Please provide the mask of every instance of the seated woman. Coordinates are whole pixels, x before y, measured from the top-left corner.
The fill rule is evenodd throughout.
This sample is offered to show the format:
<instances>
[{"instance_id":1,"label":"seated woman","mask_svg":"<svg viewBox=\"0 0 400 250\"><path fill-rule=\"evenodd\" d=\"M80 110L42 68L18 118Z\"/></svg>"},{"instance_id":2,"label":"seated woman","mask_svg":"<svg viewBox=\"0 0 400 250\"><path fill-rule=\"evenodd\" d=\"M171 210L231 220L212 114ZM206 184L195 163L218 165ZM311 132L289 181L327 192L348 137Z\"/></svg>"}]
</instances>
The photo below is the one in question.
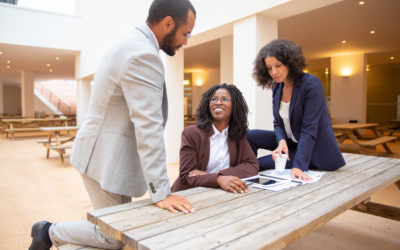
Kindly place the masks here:
<instances>
[{"instance_id":1,"label":"seated woman","mask_svg":"<svg viewBox=\"0 0 400 250\"><path fill-rule=\"evenodd\" d=\"M219 188L235 193L246 193L248 189L245 182L240 179L258 174L258 162L246 139L248 128L247 120L248 108L246 103L240 91L233 85L222 84L214 86L204 93L199 106L197 110L196 117L197 124L185 128L182 133L180 155L180 172L179 176L171 188L172 192L200 186L205 187Z\"/></svg>"},{"instance_id":2,"label":"seated woman","mask_svg":"<svg viewBox=\"0 0 400 250\"><path fill-rule=\"evenodd\" d=\"M291 176L305 181L312 179L304 171L313 168L330 171L335 170L346 164L338 147L330 121L321 82L316 76L302 72L306 65L301 47L286 39L275 39L260 49L254 63L253 77L262 88L272 89L273 101L274 131L260 130L253 130L249 131L247 138L256 155L259 148L273 151L271 155L258 158L260 170L274 168L275 155L284 153L288 155L288 161L285 168L291 168Z\"/></svg>"}]
</instances>

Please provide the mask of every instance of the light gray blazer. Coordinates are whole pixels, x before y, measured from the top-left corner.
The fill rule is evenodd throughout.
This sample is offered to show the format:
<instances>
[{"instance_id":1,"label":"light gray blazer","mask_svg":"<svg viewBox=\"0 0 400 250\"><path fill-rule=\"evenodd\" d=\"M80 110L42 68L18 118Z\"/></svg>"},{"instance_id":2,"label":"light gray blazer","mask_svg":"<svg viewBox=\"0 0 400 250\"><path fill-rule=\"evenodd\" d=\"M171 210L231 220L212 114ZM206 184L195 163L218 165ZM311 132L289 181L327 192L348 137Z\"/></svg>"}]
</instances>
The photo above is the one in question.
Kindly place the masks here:
<instances>
[{"instance_id":1,"label":"light gray blazer","mask_svg":"<svg viewBox=\"0 0 400 250\"><path fill-rule=\"evenodd\" d=\"M71 154L71 163L81 174L85 174L99 183L103 189L113 193L134 197L142 196L149 189L153 203L164 199L171 193L166 168L166 161L164 139L164 129L167 118L168 107L164 74L164 68L159 53L159 45L153 33L147 25L142 25L121 38L104 56L101 61L94 79L94 84L88 112L81 126L75 139Z\"/></svg>"}]
</instances>

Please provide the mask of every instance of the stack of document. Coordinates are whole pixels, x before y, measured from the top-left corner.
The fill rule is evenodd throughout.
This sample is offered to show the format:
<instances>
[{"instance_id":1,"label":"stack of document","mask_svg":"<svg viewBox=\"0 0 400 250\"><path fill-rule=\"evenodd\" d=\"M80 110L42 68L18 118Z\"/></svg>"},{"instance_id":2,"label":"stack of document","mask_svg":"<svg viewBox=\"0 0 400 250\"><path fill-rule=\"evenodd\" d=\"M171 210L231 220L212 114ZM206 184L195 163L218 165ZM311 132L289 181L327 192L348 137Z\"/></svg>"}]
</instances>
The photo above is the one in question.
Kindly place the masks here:
<instances>
[{"instance_id":1,"label":"stack of document","mask_svg":"<svg viewBox=\"0 0 400 250\"><path fill-rule=\"evenodd\" d=\"M326 172L308 170L304 172L313 179L309 181L303 181L297 178L292 180L291 173L291 169L286 169L282 172L279 172L272 170L265 171L255 176L243 179L246 183L248 185L252 187L264 189L272 191L278 191L283 190L297 186L312 183L319 181Z\"/></svg>"}]
</instances>

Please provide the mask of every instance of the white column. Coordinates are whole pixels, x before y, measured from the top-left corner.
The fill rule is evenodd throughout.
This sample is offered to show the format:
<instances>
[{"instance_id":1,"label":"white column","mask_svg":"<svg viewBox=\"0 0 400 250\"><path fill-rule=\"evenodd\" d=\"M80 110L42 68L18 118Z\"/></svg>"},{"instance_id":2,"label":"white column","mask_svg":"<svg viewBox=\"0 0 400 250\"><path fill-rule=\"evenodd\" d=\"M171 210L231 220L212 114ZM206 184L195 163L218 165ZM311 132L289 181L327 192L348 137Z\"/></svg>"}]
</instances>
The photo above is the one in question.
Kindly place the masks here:
<instances>
[{"instance_id":1,"label":"white column","mask_svg":"<svg viewBox=\"0 0 400 250\"><path fill-rule=\"evenodd\" d=\"M0 114L3 114L4 112L3 101L4 103L3 92L3 83L4 82L0 81Z\"/></svg>"},{"instance_id":2,"label":"white column","mask_svg":"<svg viewBox=\"0 0 400 250\"><path fill-rule=\"evenodd\" d=\"M184 53L181 48L173 57L168 56L161 52L165 67L165 77L168 99L168 119L165 130L165 135L166 157L168 163L175 163L179 162L179 152L184 119L184 104L183 100L184 94L183 84L184 78Z\"/></svg>"},{"instance_id":3,"label":"white column","mask_svg":"<svg viewBox=\"0 0 400 250\"><path fill-rule=\"evenodd\" d=\"M350 120L358 120L358 122L366 122L366 95L367 91L365 67L366 63L366 59L364 54L350 54L352 55L337 56L331 57L331 115L333 123L346 123Z\"/></svg>"},{"instance_id":4,"label":"white column","mask_svg":"<svg viewBox=\"0 0 400 250\"><path fill-rule=\"evenodd\" d=\"M77 81L77 93L76 112L77 126L80 126L82 123L88 110L91 94L91 78L85 78Z\"/></svg>"},{"instance_id":5,"label":"white column","mask_svg":"<svg viewBox=\"0 0 400 250\"><path fill-rule=\"evenodd\" d=\"M273 130L272 99L272 90L264 90L260 87L258 87L252 77L253 67L253 63L258 52L263 46L273 39L277 38L277 31L278 27L277 20L268 18L263 16L258 16L254 15L234 23L234 34L233 45L234 53L233 77L234 82L242 92L248 104L250 113L248 119L249 121L249 129L262 129Z\"/></svg>"},{"instance_id":6,"label":"white column","mask_svg":"<svg viewBox=\"0 0 400 250\"><path fill-rule=\"evenodd\" d=\"M34 115L34 73L30 71L22 71L21 74L21 98L22 116L25 117L33 117Z\"/></svg>"},{"instance_id":7,"label":"white column","mask_svg":"<svg viewBox=\"0 0 400 250\"><path fill-rule=\"evenodd\" d=\"M233 37L231 34L230 36L222 37L220 40L220 82L222 83L226 83L230 84L234 83L233 80Z\"/></svg>"}]
</instances>

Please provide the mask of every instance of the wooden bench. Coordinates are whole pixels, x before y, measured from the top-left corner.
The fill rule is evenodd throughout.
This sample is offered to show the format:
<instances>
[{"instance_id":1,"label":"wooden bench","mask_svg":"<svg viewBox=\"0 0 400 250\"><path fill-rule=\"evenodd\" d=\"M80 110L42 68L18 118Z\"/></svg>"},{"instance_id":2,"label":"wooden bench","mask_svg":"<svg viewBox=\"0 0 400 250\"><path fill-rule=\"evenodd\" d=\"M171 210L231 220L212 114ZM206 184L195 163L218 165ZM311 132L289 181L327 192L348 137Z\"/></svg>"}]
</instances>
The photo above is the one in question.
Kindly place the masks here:
<instances>
[{"instance_id":1,"label":"wooden bench","mask_svg":"<svg viewBox=\"0 0 400 250\"><path fill-rule=\"evenodd\" d=\"M91 247L79 245L73 244L67 244L65 245L59 246L58 249L61 250L106 250L106 249Z\"/></svg>"},{"instance_id":2,"label":"wooden bench","mask_svg":"<svg viewBox=\"0 0 400 250\"><path fill-rule=\"evenodd\" d=\"M13 139L15 138L14 135L15 132L33 132L40 131L39 127L34 127L30 128L6 128L5 130L7 139L8 137L9 139L9 134L11 134L11 138Z\"/></svg>"},{"instance_id":3,"label":"wooden bench","mask_svg":"<svg viewBox=\"0 0 400 250\"><path fill-rule=\"evenodd\" d=\"M14 134L18 132L34 132L41 131L39 127L44 126L51 126L60 125L67 126L69 121L72 119L70 118L20 118L16 119L1 119L1 123L6 125L8 127L4 130L6 133L6 137L8 138L10 134L12 139L14 139Z\"/></svg>"},{"instance_id":4,"label":"wooden bench","mask_svg":"<svg viewBox=\"0 0 400 250\"><path fill-rule=\"evenodd\" d=\"M49 140L47 139L40 139L35 141L38 143L44 144L48 144ZM60 138L59 142L62 144L71 140L71 138ZM55 143L57 142L55 138L53 139L51 139L51 143Z\"/></svg>"},{"instance_id":5,"label":"wooden bench","mask_svg":"<svg viewBox=\"0 0 400 250\"><path fill-rule=\"evenodd\" d=\"M398 138L394 136L383 136L378 138L362 142L359 142L359 145L367 148L376 149L376 146L382 144L382 145L388 153L392 153L392 152L386 143L392 141L394 141Z\"/></svg>"},{"instance_id":6,"label":"wooden bench","mask_svg":"<svg viewBox=\"0 0 400 250\"><path fill-rule=\"evenodd\" d=\"M61 164L64 165L64 158L65 150L71 148L72 148L72 144L66 144L56 145L42 144L49 150L51 150L50 149L55 151L58 152L61 160ZM49 158L49 152L48 150L47 153L46 158Z\"/></svg>"},{"instance_id":7,"label":"wooden bench","mask_svg":"<svg viewBox=\"0 0 400 250\"><path fill-rule=\"evenodd\" d=\"M67 245L63 245L57 248L60 250L107 250L102 248L90 247L81 245L73 244L65 244ZM126 250L131 250L134 248L128 247L130 246L126 246L121 249Z\"/></svg>"}]
</instances>

